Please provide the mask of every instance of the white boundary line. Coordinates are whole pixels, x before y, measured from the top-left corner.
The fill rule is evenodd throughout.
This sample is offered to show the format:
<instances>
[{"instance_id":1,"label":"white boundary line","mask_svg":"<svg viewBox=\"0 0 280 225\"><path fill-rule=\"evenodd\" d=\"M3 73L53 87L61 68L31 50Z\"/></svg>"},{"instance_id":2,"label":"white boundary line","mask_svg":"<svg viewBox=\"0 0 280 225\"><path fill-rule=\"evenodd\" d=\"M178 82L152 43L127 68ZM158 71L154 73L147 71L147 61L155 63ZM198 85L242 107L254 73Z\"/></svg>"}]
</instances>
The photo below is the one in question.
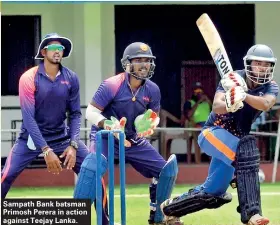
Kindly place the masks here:
<instances>
[{"instance_id":1,"label":"white boundary line","mask_svg":"<svg viewBox=\"0 0 280 225\"><path fill-rule=\"evenodd\" d=\"M47 198L45 199L51 198L49 199L56 198L71 198L74 196L20 196L16 197L6 197L9 198L32 198L40 199ZM149 195L147 194L128 194L127 193L126 198L136 198L149 197ZM280 196L280 192L263 192L262 191L261 196ZM172 194L173 197L180 195L179 193L177 194ZM120 195L114 195L115 198L120 198ZM237 193L230 193L234 196L237 196Z\"/></svg>"}]
</instances>

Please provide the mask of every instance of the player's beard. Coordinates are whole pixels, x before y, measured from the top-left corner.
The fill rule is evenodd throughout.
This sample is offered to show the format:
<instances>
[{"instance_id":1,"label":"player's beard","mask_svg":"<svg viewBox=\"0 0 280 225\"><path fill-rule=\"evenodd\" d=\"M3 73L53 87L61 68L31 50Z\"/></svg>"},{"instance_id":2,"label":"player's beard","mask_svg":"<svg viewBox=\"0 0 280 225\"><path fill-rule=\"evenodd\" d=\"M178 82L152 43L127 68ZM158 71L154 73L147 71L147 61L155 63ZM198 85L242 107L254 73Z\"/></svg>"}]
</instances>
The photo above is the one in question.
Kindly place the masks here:
<instances>
[{"instance_id":1,"label":"player's beard","mask_svg":"<svg viewBox=\"0 0 280 225\"><path fill-rule=\"evenodd\" d=\"M136 75L140 78L144 79L148 77L149 70L145 67L146 68L140 68L136 73Z\"/></svg>"},{"instance_id":2,"label":"player's beard","mask_svg":"<svg viewBox=\"0 0 280 225\"><path fill-rule=\"evenodd\" d=\"M265 83L269 80L270 77L266 74L262 72L252 72L252 74L251 72L252 76L251 78L255 81L253 82L258 85L255 86L259 86Z\"/></svg>"},{"instance_id":3,"label":"player's beard","mask_svg":"<svg viewBox=\"0 0 280 225\"><path fill-rule=\"evenodd\" d=\"M148 75L148 71L142 71L144 72L139 71L138 74L138 76L142 78L146 78Z\"/></svg>"},{"instance_id":4,"label":"player's beard","mask_svg":"<svg viewBox=\"0 0 280 225\"><path fill-rule=\"evenodd\" d=\"M49 63L54 64L60 64L61 62L61 57L59 56L55 56L55 55L52 57L47 57L47 61L48 59Z\"/></svg>"}]
</instances>

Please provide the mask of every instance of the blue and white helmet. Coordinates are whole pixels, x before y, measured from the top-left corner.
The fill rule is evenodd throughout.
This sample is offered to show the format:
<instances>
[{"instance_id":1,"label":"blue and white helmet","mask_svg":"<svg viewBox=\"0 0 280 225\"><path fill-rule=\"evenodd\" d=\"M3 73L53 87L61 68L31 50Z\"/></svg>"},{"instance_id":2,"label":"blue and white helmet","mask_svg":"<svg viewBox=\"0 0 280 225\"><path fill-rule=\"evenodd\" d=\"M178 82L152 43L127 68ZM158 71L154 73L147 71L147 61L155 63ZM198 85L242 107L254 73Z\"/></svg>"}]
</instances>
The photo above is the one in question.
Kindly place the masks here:
<instances>
[{"instance_id":1,"label":"blue and white helmet","mask_svg":"<svg viewBox=\"0 0 280 225\"><path fill-rule=\"evenodd\" d=\"M277 59L274 56L273 52L268 46L260 44L259 44L252 46L248 51L245 57L243 58L246 75L249 79L255 83L260 84L264 84L270 82L273 78L274 69L276 64ZM253 72L251 64L253 60L257 61L270 62L272 66L268 67L265 67L265 72L258 72L257 75L255 71Z\"/></svg>"}]
</instances>

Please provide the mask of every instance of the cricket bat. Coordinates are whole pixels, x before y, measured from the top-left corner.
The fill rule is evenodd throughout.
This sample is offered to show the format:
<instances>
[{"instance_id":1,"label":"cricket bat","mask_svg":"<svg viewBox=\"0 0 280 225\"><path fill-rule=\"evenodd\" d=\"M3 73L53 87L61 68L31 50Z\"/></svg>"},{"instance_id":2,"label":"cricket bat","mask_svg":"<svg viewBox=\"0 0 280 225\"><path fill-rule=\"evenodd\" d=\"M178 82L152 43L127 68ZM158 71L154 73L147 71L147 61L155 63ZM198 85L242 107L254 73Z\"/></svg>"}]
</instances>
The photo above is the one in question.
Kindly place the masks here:
<instances>
[{"instance_id":1,"label":"cricket bat","mask_svg":"<svg viewBox=\"0 0 280 225\"><path fill-rule=\"evenodd\" d=\"M232 67L223 43L219 34L215 26L212 21L208 15L208 14L205 13L200 16L196 22L197 25L204 39L212 57L221 77L225 76L233 71Z\"/></svg>"}]
</instances>

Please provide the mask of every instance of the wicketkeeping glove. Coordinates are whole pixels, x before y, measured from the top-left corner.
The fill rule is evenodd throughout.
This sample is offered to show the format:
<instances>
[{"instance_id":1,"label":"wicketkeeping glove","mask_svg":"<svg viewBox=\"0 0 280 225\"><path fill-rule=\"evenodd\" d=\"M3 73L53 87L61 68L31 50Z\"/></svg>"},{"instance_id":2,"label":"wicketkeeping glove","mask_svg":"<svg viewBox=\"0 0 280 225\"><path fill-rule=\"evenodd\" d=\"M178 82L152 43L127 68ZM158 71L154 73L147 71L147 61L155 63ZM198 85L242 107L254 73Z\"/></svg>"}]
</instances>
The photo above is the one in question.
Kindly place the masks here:
<instances>
[{"instance_id":1,"label":"wicketkeeping glove","mask_svg":"<svg viewBox=\"0 0 280 225\"><path fill-rule=\"evenodd\" d=\"M249 91L248 90L247 85L245 81L238 73L234 72L231 73L225 76L221 79L221 84L223 87L225 91L227 91L234 87L238 86L242 87L245 92Z\"/></svg>"},{"instance_id":2,"label":"wicketkeeping glove","mask_svg":"<svg viewBox=\"0 0 280 225\"><path fill-rule=\"evenodd\" d=\"M134 123L138 137L147 137L153 134L155 129L159 123L160 119L155 112L154 112L150 109L148 109L145 113L138 116L136 118L134 122Z\"/></svg>"},{"instance_id":3,"label":"wicketkeeping glove","mask_svg":"<svg viewBox=\"0 0 280 225\"><path fill-rule=\"evenodd\" d=\"M246 94L243 88L239 86L236 86L227 91L225 95L226 108L227 112L231 112L231 113L235 112L240 109L243 108L244 105L243 102L245 100L246 96Z\"/></svg>"},{"instance_id":4,"label":"wicketkeeping glove","mask_svg":"<svg viewBox=\"0 0 280 225\"><path fill-rule=\"evenodd\" d=\"M109 121L108 119L104 121L104 129L107 130L123 130L121 131L125 132L125 127L127 119L124 117L123 117L119 120L112 116L111 116ZM125 144L124 142L125 147L131 147L131 143L125 139ZM119 139L119 135L118 133L114 133L114 136L118 139Z\"/></svg>"}]
</instances>

